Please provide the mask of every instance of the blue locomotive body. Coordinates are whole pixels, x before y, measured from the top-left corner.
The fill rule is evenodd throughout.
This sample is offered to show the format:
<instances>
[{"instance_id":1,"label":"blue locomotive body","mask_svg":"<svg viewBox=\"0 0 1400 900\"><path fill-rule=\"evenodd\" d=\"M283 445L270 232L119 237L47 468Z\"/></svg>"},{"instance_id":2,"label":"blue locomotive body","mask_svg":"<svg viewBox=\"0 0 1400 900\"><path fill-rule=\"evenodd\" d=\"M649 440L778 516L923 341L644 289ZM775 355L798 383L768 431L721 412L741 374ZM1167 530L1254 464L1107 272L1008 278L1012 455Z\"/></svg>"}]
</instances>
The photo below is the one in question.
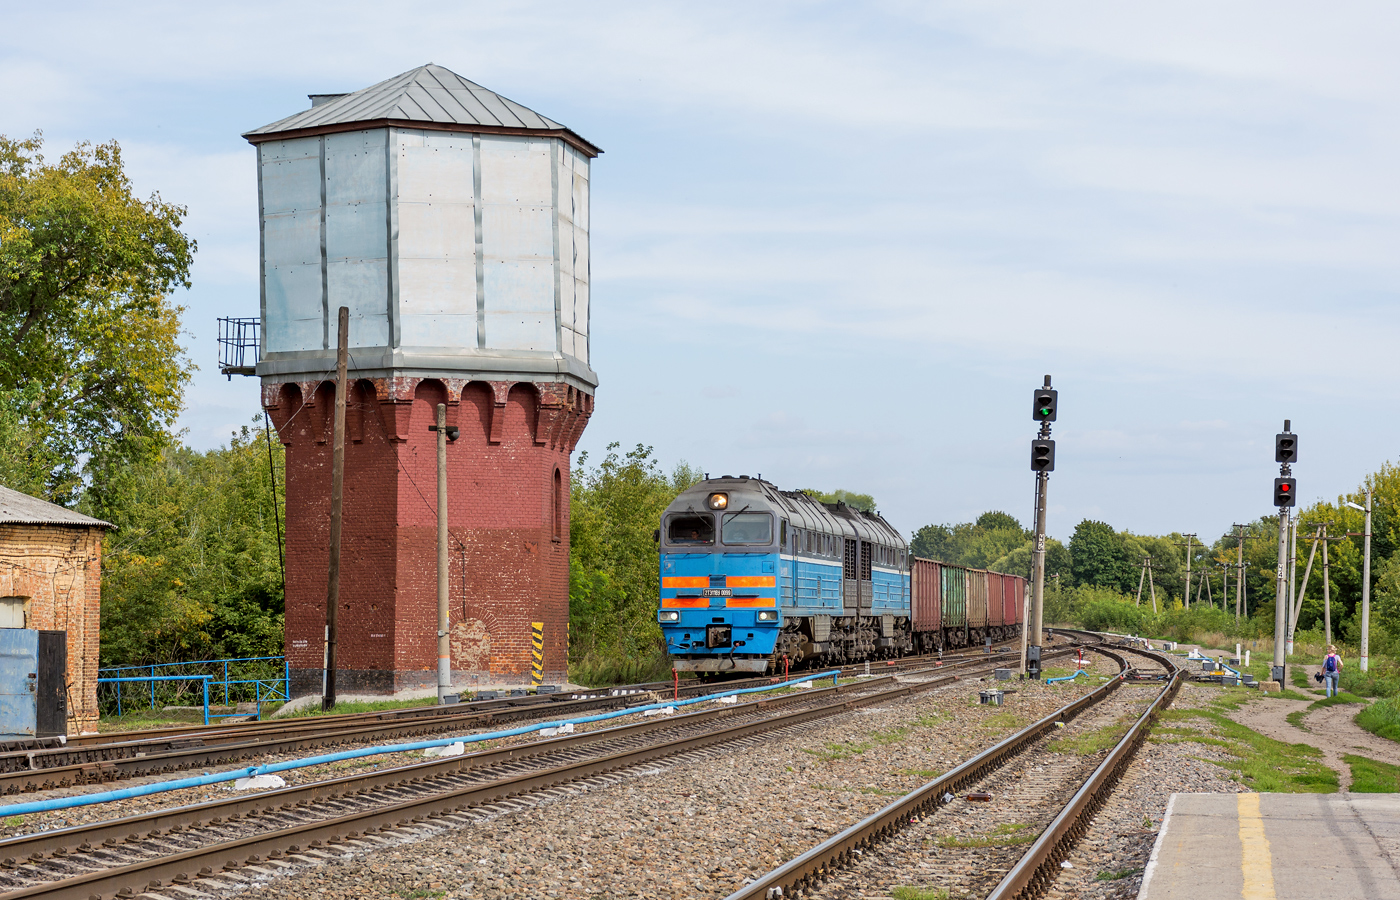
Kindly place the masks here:
<instances>
[{"instance_id":1,"label":"blue locomotive body","mask_svg":"<svg viewBox=\"0 0 1400 900\"><path fill-rule=\"evenodd\" d=\"M708 479L682 492L663 514L660 532L660 599L658 619L675 667L683 671L760 673L811 658L836 663L912 651L908 544L881 516L841 504L825 505L800 492L782 492L767 482L749 477Z\"/></svg>"}]
</instances>

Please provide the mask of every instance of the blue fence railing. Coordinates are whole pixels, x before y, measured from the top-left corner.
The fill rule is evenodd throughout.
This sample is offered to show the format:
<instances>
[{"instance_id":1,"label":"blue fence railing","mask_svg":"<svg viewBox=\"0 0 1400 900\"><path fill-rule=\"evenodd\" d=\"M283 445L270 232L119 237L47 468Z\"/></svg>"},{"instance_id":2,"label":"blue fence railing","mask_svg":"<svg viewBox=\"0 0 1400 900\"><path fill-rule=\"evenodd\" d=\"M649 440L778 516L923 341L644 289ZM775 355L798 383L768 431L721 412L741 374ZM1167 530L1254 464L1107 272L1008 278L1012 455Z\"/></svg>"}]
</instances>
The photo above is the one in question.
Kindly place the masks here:
<instances>
[{"instance_id":1,"label":"blue fence railing","mask_svg":"<svg viewBox=\"0 0 1400 900\"><path fill-rule=\"evenodd\" d=\"M243 702L255 703L259 719L265 703L286 702L289 698L289 665L283 656L205 660L103 668L98 670L99 704L105 711L123 715L127 710L144 705L154 710L158 703L172 704L184 699L195 699L189 695L196 691L202 703L206 725L212 719L226 718L243 714L234 712L211 713L211 702L227 707Z\"/></svg>"}]
</instances>

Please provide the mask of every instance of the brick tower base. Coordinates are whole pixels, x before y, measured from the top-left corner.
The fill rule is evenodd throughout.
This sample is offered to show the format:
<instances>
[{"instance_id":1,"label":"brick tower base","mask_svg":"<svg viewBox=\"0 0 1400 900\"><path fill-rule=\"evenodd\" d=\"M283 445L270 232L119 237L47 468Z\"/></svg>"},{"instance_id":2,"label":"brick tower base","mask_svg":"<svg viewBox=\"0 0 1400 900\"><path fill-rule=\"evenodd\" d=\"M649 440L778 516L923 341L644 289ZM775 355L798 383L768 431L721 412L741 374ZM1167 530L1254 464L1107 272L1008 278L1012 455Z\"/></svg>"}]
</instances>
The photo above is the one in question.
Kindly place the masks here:
<instances>
[{"instance_id":1,"label":"brick tower base","mask_svg":"<svg viewBox=\"0 0 1400 900\"><path fill-rule=\"evenodd\" d=\"M592 412L593 396L559 382L487 382L453 378L396 377L354 380L348 391L342 536L337 691L386 693L436 685L437 562L436 513L436 404L447 403L447 424L459 427L461 436L447 447L450 579L450 640L454 690L466 690L481 682L528 682L532 667L532 622L544 622L544 680L557 682L566 678L569 571L569 458ZM315 382L264 383L263 402L286 448L286 649L294 696L321 691L327 585L334 385Z\"/></svg>"}]
</instances>

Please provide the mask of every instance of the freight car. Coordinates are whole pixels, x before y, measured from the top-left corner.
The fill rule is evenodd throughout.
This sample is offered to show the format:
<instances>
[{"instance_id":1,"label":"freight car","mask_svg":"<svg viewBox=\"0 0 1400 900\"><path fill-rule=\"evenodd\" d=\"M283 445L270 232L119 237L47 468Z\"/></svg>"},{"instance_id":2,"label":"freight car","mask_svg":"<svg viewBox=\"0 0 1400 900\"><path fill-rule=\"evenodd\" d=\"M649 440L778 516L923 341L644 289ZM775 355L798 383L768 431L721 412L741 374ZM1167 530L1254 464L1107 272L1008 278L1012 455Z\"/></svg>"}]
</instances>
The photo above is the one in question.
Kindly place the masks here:
<instances>
[{"instance_id":1,"label":"freight car","mask_svg":"<svg viewBox=\"0 0 1400 900\"><path fill-rule=\"evenodd\" d=\"M842 504L822 504L805 493L783 491L758 478L725 476L703 481L682 492L663 514L657 537L660 548L660 600L658 618L674 667L680 671L761 673L808 660L836 664L967 645L1019 635L1024 579L909 557L907 541L881 516Z\"/></svg>"}]
</instances>

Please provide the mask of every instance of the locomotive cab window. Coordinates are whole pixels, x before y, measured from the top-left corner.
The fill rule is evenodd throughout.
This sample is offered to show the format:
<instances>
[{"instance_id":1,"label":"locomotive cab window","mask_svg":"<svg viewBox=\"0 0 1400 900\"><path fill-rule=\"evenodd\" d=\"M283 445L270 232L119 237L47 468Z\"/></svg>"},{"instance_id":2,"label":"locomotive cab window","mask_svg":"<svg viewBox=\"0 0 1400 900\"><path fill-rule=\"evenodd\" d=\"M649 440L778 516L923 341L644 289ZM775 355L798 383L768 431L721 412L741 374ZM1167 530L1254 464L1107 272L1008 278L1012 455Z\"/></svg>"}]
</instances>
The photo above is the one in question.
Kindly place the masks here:
<instances>
[{"instance_id":1,"label":"locomotive cab window","mask_svg":"<svg viewBox=\"0 0 1400 900\"><path fill-rule=\"evenodd\" d=\"M721 539L726 545L745 544L766 544L771 542L773 537L772 516L767 513L753 512L725 513L721 527Z\"/></svg>"},{"instance_id":2,"label":"locomotive cab window","mask_svg":"<svg viewBox=\"0 0 1400 900\"><path fill-rule=\"evenodd\" d=\"M670 517L667 523L667 539L670 544L713 545L715 540L713 516L706 514L678 514Z\"/></svg>"}]
</instances>

